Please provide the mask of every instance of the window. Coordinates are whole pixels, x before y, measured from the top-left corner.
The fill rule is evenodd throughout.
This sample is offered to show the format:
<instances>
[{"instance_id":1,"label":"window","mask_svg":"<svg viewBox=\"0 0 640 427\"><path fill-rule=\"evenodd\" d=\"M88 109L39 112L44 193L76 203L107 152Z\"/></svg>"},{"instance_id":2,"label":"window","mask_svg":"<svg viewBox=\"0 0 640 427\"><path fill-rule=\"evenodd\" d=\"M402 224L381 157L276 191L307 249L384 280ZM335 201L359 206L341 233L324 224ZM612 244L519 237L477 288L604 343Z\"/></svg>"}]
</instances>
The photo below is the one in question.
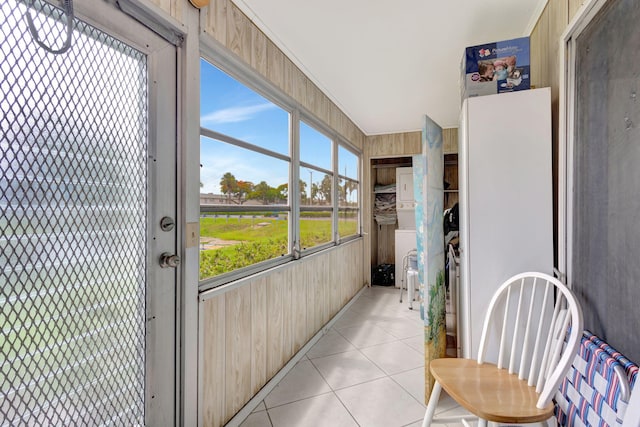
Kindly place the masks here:
<instances>
[{"instance_id":1,"label":"window","mask_svg":"<svg viewBox=\"0 0 640 427\"><path fill-rule=\"evenodd\" d=\"M200 204L201 208L200 227L200 279L202 280L281 258L286 258L291 252L289 225L289 173L291 161L289 155L289 113L280 107L235 80L206 61L201 59L201 132L200 145L201 161Z\"/></svg>"},{"instance_id":2,"label":"window","mask_svg":"<svg viewBox=\"0 0 640 427\"><path fill-rule=\"evenodd\" d=\"M323 134L305 123L301 121L300 128L300 247L303 251L313 247L325 244L333 241L333 184L332 151L333 141ZM305 180L308 175L309 180Z\"/></svg>"},{"instance_id":3,"label":"window","mask_svg":"<svg viewBox=\"0 0 640 427\"><path fill-rule=\"evenodd\" d=\"M267 85L254 81L256 90L249 88L202 57L201 61L200 204L200 270L201 290L216 286L337 244L342 240L357 237L359 233L359 155L316 119L300 112L296 103ZM252 79L247 70L239 69L237 74Z\"/></svg>"},{"instance_id":4,"label":"window","mask_svg":"<svg viewBox=\"0 0 640 427\"><path fill-rule=\"evenodd\" d=\"M359 186L358 173L359 169L358 156L342 146L339 146L338 156L339 164L338 173L339 171L339 196L338 231L341 239L358 234L359 230L358 222L359 218Z\"/></svg>"}]
</instances>

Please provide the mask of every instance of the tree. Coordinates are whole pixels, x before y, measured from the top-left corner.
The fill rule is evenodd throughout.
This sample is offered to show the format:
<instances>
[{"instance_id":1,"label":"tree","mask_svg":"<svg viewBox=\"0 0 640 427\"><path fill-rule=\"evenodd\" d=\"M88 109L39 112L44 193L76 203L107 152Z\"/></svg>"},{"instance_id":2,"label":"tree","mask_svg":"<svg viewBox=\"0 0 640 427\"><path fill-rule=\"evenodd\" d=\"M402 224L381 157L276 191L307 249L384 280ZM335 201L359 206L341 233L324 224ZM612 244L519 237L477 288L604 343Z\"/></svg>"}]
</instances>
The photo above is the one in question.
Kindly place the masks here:
<instances>
[{"instance_id":1,"label":"tree","mask_svg":"<svg viewBox=\"0 0 640 427\"><path fill-rule=\"evenodd\" d=\"M320 184L319 192L323 199L327 204L330 204L332 200L331 194L332 192L332 177L329 175L325 174L325 175Z\"/></svg>"},{"instance_id":2,"label":"tree","mask_svg":"<svg viewBox=\"0 0 640 427\"><path fill-rule=\"evenodd\" d=\"M261 200L263 204L268 204L271 198L273 198L278 191L269 186L265 181L261 181L261 182L254 186L253 191L249 194L248 198L253 199Z\"/></svg>"},{"instance_id":3,"label":"tree","mask_svg":"<svg viewBox=\"0 0 640 427\"><path fill-rule=\"evenodd\" d=\"M311 195L312 203L313 205L313 200L319 200L320 198L320 188L318 184L314 183L312 185L311 191Z\"/></svg>"},{"instance_id":4,"label":"tree","mask_svg":"<svg viewBox=\"0 0 640 427\"><path fill-rule=\"evenodd\" d=\"M299 184L300 196L301 201L305 202L308 198L306 192L307 183L302 180L299 180Z\"/></svg>"},{"instance_id":5,"label":"tree","mask_svg":"<svg viewBox=\"0 0 640 427\"><path fill-rule=\"evenodd\" d=\"M236 189L234 194L237 198L238 204L243 204L247 199L243 200L244 196L248 195L252 191L254 186L252 182L239 180L237 182Z\"/></svg>"},{"instance_id":6,"label":"tree","mask_svg":"<svg viewBox=\"0 0 640 427\"><path fill-rule=\"evenodd\" d=\"M348 204L348 200L350 193L356 189L357 189L357 185L358 184L353 181L349 180L344 180L343 184L339 186L339 198L340 202L347 204Z\"/></svg>"},{"instance_id":7,"label":"tree","mask_svg":"<svg viewBox=\"0 0 640 427\"><path fill-rule=\"evenodd\" d=\"M350 180L346 180L344 184L344 186L346 194L345 200L348 204L349 197L352 192L356 190L358 186L356 182Z\"/></svg>"},{"instance_id":8,"label":"tree","mask_svg":"<svg viewBox=\"0 0 640 427\"><path fill-rule=\"evenodd\" d=\"M288 183L284 183L277 187L276 189L278 193L278 198L281 199L287 200L288 198Z\"/></svg>"},{"instance_id":9,"label":"tree","mask_svg":"<svg viewBox=\"0 0 640 427\"><path fill-rule=\"evenodd\" d=\"M228 172L223 175L220 182L220 186L222 193L227 195L227 203L230 204L232 194L234 194L237 190L237 181L235 177L232 173Z\"/></svg>"}]
</instances>

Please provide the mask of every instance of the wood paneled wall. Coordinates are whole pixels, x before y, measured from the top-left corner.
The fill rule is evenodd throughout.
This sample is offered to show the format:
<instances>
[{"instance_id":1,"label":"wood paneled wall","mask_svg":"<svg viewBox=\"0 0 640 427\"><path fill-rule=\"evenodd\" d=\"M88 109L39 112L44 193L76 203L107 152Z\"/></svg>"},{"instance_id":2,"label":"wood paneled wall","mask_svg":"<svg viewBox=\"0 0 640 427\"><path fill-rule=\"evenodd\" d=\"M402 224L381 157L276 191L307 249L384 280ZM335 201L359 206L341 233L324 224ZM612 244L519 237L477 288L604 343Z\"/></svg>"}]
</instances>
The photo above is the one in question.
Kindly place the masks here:
<instances>
[{"instance_id":1,"label":"wood paneled wall","mask_svg":"<svg viewBox=\"0 0 640 427\"><path fill-rule=\"evenodd\" d=\"M185 0L150 0L150 4L151 3L155 5L161 10L177 20L182 23L184 23L183 16L183 7L193 7Z\"/></svg>"},{"instance_id":2,"label":"wood paneled wall","mask_svg":"<svg viewBox=\"0 0 640 427\"><path fill-rule=\"evenodd\" d=\"M246 280L240 286L200 302L201 353L200 358L203 426L221 426L243 407L287 362L318 331L361 289L363 281L361 265L363 257L363 240L359 239L331 250L322 252L277 268L271 274L263 274L253 280Z\"/></svg>"},{"instance_id":3,"label":"wood paneled wall","mask_svg":"<svg viewBox=\"0 0 640 427\"><path fill-rule=\"evenodd\" d=\"M552 102L557 103L559 92L560 48L560 37L585 0L549 0L530 36L531 48L531 84L536 87L552 87Z\"/></svg>"},{"instance_id":4,"label":"wood paneled wall","mask_svg":"<svg viewBox=\"0 0 640 427\"><path fill-rule=\"evenodd\" d=\"M443 129L443 154L451 154L458 153L458 127L454 128L447 128Z\"/></svg>"}]
</instances>

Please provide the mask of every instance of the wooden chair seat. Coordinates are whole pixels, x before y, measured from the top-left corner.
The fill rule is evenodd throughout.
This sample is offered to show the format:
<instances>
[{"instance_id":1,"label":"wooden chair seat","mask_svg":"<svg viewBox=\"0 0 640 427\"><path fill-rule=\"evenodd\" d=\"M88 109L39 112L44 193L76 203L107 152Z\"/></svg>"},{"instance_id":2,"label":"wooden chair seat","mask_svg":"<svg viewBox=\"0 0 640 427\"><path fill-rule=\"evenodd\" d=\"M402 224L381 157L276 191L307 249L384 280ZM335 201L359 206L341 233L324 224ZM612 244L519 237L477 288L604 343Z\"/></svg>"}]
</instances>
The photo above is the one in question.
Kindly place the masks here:
<instances>
[{"instance_id":1,"label":"wooden chair seat","mask_svg":"<svg viewBox=\"0 0 640 427\"><path fill-rule=\"evenodd\" d=\"M551 401L543 410L536 407L539 396L533 386L528 386L526 381L519 379L517 375L508 373L507 369L498 369L496 365L489 363L478 364L477 360L446 358L433 360L430 365L430 370L432 374L446 392L463 407L473 414L485 420L503 423L516 424L543 422L553 416L554 406Z\"/></svg>"}]
</instances>

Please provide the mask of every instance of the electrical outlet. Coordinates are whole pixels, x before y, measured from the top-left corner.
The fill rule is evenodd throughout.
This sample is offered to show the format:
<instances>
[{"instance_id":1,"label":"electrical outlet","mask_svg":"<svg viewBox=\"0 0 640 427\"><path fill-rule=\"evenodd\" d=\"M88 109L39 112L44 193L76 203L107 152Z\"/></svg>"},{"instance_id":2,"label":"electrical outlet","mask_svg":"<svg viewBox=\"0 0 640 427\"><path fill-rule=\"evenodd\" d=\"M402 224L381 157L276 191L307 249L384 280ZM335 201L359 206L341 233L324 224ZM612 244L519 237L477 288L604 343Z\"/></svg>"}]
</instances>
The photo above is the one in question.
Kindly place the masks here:
<instances>
[{"instance_id":1,"label":"electrical outlet","mask_svg":"<svg viewBox=\"0 0 640 427\"><path fill-rule=\"evenodd\" d=\"M193 223L187 223L186 228L186 247L188 248L193 247L197 247L199 244L199 225L198 221Z\"/></svg>"}]
</instances>

